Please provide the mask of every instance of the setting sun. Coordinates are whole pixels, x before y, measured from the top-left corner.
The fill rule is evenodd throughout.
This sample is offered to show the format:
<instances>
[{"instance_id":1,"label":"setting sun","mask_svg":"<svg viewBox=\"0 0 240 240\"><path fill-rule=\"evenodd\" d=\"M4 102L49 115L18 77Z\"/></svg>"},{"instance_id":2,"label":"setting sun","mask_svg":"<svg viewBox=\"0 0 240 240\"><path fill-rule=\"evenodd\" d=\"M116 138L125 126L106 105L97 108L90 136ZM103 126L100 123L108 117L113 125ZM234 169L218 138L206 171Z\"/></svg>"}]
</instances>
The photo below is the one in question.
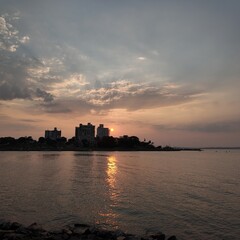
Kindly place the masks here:
<instances>
[{"instance_id":1,"label":"setting sun","mask_svg":"<svg viewBox=\"0 0 240 240\"><path fill-rule=\"evenodd\" d=\"M110 131L113 132L114 130L115 129L111 128Z\"/></svg>"}]
</instances>

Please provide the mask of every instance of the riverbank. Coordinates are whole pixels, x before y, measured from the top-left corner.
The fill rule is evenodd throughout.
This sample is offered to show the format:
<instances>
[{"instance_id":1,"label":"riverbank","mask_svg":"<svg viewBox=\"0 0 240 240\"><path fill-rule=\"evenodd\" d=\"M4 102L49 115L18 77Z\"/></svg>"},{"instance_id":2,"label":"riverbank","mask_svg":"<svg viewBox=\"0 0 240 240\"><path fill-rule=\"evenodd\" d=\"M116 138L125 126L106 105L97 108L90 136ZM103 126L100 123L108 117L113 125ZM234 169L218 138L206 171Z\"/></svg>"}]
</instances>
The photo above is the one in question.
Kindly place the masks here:
<instances>
[{"instance_id":1,"label":"riverbank","mask_svg":"<svg viewBox=\"0 0 240 240\"><path fill-rule=\"evenodd\" d=\"M26 146L0 146L0 151L73 151L86 152L101 151L114 152L118 151L121 152L128 151L126 152L133 151L146 151L144 152L153 151L157 152L176 151L202 151L202 149L198 148L180 148L170 147L156 148L158 147L150 148L143 148L139 147L125 148L116 147L110 148L89 147L69 147L55 146L51 147L47 146L40 147Z\"/></svg>"},{"instance_id":2,"label":"riverbank","mask_svg":"<svg viewBox=\"0 0 240 240\"><path fill-rule=\"evenodd\" d=\"M27 137L21 137L17 139L10 137L4 137L0 138L0 151L180 151L184 150L196 151L202 150L198 148L188 148L165 146L159 146L155 147L152 141L140 141L138 137L134 136L129 137L125 136L117 138L111 137L105 137L101 139L97 138L93 142L83 141L85 140L80 141L74 138L68 140L64 137L54 140L46 138L40 137L38 141L34 140L31 136Z\"/></svg>"},{"instance_id":3,"label":"riverbank","mask_svg":"<svg viewBox=\"0 0 240 240\"><path fill-rule=\"evenodd\" d=\"M103 229L98 228L94 226L90 226L86 224L81 224L77 223L72 225L66 226L64 228L48 231L44 229L36 223L34 223L29 226L25 226L17 222L1 221L0 219L0 239L7 240L60 240L106 240L104 239L113 240L177 240L176 236L172 236L168 237L162 232L154 233L150 233L143 236L139 236L125 233L120 230L111 231Z\"/></svg>"}]
</instances>

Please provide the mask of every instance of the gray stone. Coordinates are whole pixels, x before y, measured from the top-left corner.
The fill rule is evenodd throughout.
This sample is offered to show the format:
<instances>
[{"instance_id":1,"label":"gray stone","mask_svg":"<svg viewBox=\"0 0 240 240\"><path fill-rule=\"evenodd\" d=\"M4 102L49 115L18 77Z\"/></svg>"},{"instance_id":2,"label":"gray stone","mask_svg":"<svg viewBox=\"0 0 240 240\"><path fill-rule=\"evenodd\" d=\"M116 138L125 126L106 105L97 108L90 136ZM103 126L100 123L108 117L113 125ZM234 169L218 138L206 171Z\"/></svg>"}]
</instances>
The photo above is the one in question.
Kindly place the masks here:
<instances>
[{"instance_id":1,"label":"gray stone","mask_svg":"<svg viewBox=\"0 0 240 240\"><path fill-rule=\"evenodd\" d=\"M90 232L88 228L74 228L72 232L73 232L73 234L81 235L84 234L89 234Z\"/></svg>"}]
</instances>

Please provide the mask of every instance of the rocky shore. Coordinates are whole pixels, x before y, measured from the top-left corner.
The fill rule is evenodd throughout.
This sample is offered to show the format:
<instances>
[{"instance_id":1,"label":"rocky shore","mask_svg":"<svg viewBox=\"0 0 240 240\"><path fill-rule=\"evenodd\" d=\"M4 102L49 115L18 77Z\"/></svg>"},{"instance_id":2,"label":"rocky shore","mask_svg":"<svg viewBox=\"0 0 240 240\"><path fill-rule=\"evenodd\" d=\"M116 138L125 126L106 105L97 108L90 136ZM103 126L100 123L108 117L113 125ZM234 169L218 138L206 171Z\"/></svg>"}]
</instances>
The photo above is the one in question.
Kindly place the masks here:
<instances>
[{"instance_id":1,"label":"rocky shore","mask_svg":"<svg viewBox=\"0 0 240 240\"><path fill-rule=\"evenodd\" d=\"M164 233L160 232L154 233L150 233L143 236L139 236L131 234L127 234L119 230L111 231L102 229L84 224L76 224L70 225L60 229L48 231L44 229L36 223L34 223L29 226L25 226L21 224L16 222L0 221L0 239L3 240L106 240L104 239L111 240L177 240L176 236L171 236L167 238Z\"/></svg>"}]
</instances>

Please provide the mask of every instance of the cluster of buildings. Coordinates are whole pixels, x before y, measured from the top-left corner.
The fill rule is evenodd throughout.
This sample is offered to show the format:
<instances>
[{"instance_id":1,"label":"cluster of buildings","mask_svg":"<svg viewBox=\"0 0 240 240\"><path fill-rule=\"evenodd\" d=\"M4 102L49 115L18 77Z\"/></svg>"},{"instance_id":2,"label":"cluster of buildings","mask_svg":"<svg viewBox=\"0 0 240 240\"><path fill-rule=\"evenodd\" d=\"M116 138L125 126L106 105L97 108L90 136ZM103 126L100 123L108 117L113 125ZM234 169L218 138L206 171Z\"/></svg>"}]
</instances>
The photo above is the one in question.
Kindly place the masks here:
<instances>
[{"instance_id":1,"label":"cluster of buildings","mask_svg":"<svg viewBox=\"0 0 240 240\"><path fill-rule=\"evenodd\" d=\"M90 123L89 123L86 125L80 124L79 126L75 128L75 139L80 142L85 141L86 141L91 144L93 144L95 140L95 126ZM58 130L56 127L52 130L45 130L45 138L47 139L56 140L61 138L61 130ZM100 124L97 129L96 137L100 138L107 137L110 135L110 129L105 127L104 128L104 124Z\"/></svg>"}]
</instances>

